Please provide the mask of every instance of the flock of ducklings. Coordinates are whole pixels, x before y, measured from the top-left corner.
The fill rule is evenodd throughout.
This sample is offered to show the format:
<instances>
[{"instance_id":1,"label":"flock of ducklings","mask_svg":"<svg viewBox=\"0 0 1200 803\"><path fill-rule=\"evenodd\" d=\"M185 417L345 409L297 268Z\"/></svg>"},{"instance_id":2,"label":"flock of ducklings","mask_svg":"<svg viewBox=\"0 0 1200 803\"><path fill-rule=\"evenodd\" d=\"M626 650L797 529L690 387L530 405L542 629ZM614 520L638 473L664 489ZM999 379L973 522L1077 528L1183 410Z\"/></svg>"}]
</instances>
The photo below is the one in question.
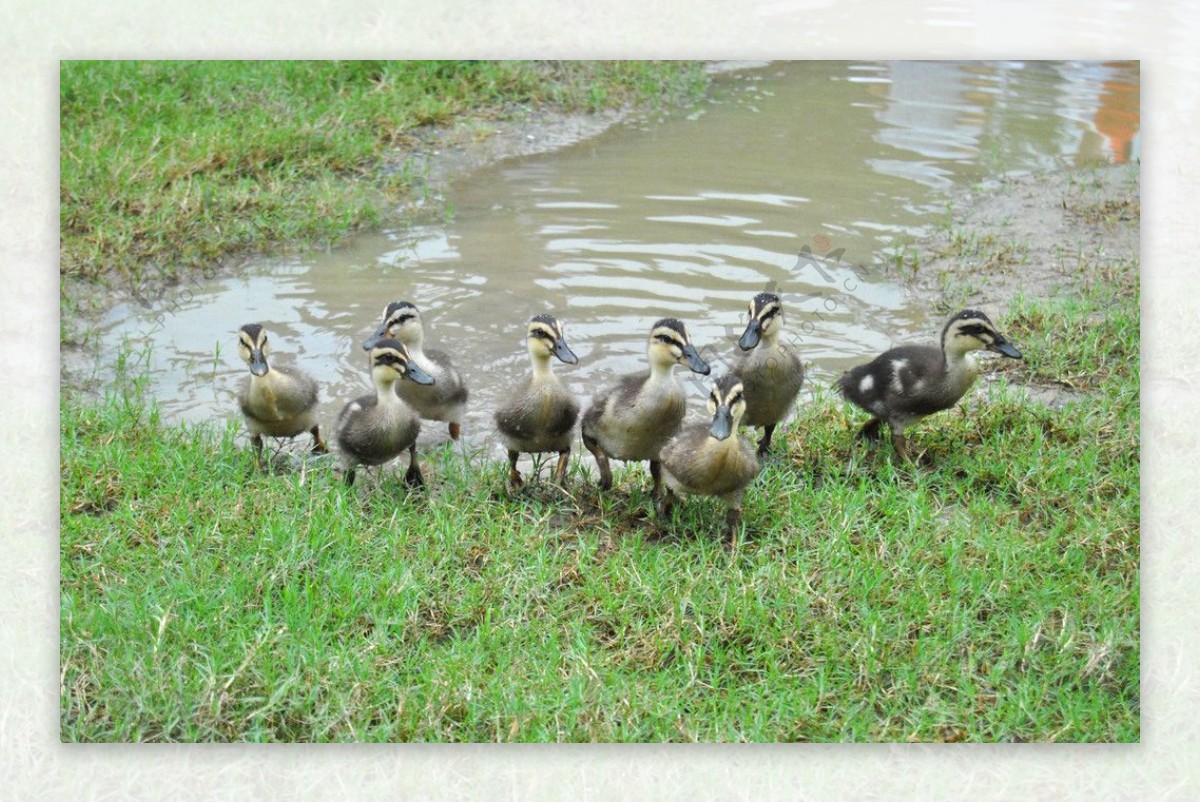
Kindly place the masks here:
<instances>
[{"instance_id":1,"label":"flock of ducklings","mask_svg":"<svg viewBox=\"0 0 1200 803\"><path fill-rule=\"evenodd\" d=\"M759 293L750 302L748 323L738 342L741 351L728 372L714 382L708 401L709 422L683 426L687 395L672 371L678 363L703 376L711 371L694 346L684 322L663 317L651 327L647 349L649 369L623 375L597 393L581 418L579 401L554 374L551 361L578 362L565 339L563 324L551 314L537 314L528 322L527 343L532 372L508 393L494 415L497 430L508 451L510 487L523 484L516 464L521 453L558 453L555 482L564 484L577 422L584 445L596 459L601 489L612 488L611 460L648 461L658 513L668 516L678 494L717 496L727 504L726 530L731 538L740 520L742 496L770 448L773 432L792 407L804 380L804 367L794 348L783 339L782 303L774 293ZM450 438L458 439L469 390L447 354L424 347L424 330L418 309L407 301L389 303L378 328L362 345L369 353L374 392L346 403L335 423L335 438L347 484L353 484L357 467L384 465L408 450L411 459L404 480L415 487L424 484L415 449L421 418L448 423ZM970 352L985 349L1019 360L1022 356L981 311L963 310L945 322L939 346L912 345L896 347L845 373L837 382L844 397L871 414L858 436L877 440L881 424L888 424L897 454L908 457L904 430L915 421L954 405L968 390L980 371ZM239 330L239 352L251 371L237 398L261 466L264 436L289 437L311 432L316 453L328 451L315 417L319 389L313 379L299 370L269 365L267 332L256 323ZM764 429L756 449L737 433L739 425Z\"/></svg>"}]
</instances>

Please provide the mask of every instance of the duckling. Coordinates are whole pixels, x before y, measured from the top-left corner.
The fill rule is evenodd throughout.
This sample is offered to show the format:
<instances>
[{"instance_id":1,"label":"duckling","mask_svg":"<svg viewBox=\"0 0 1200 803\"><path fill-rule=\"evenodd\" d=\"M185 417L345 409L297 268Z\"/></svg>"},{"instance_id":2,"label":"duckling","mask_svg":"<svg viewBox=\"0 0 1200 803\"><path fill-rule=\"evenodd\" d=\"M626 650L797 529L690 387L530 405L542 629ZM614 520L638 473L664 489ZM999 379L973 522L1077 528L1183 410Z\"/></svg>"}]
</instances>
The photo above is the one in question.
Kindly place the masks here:
<instances>
[{"instance_id":1,"label":"duckling","mask_svg":"<svg viewBox=\"0 0 1200 803\"><path fill-rule=\"evenodd\" d=\"M509 394L507 401L494 415L498 431L507 448L510 465L509 484L514 487L521 485L522 479L516 465L521 452L553 452L560 454L554 479L559 486L564 483L571 450L572 432L580 411L579 402L554 374L551 367L551 356L569 364L575 364L579 360L566 343L562 324L551 314L537 314L528 323L527 345L533 372Z\"/></svg>"},{"instance_id":2,"label":"duckling","mask_svg":"<svg viewBox=\"0 0 1200 803\"><path fill-rule=\"evenodd\" d=\"M432 384L397 383L397 391L405 401L415 409L422 418L448 422L449 436L456 441L460 437L462 416L469 393L460 374L447 354L438 350L423 351L424 329L419 311L412 303L405 301L394 301L386 307L381 324L362 347L370 352L384 337L399 339L406 347L411 362L435 380Z\"/></svg>"},{"instance_id":3,"label":"duckling","mask_svg":"<svg viewBox=\"0 0 1200 803\"><path fill-rule=\"evenodd\" d=\"M861 428L858 438L878 439L880 425L885 422L889 425L895 450L902 459L908 458L904 429L924 417L953 406L970 389L980 369L970 352L985 349L1017 360L1023 356L996 328L985 313L968 309L953 315L942 328L940 347L913 345L902 346L886 351L870 362L851 369L837 381L845 398L873 415Z\"/></svg>"},{"instance_id":4,"label":"duckling","mask_svg":"<svg viewBox=\"0 0 1200 803\"><path fill-rule=\"evenodd\" d=\"M238 353L249 366L251 375L245 381L238 394L238 403L244 416L259 467L263 467L263 436L292 437L306 431L312 434L314 442L312 453L327 453L327 447L321 436L316 419L316 406L318 402L318 386L310 376L295 368L273 367L268 364L269 345L266 331L260 324L248 324L241 327L238 333Z\"/></svg>"},{"instance_id":5,"label":"duckling","mask_svg":"<svg viewBox=\"0 0 1200 803\"><path fill-rule=\"evenodd\" d=\"M777 426L788 414L802 385L805 373L802 361L792 346L780 339L783 328L783 309L778 295L764 291L753 298L749 306L749 321L738 343L744 353L735 360L732 371L743 382L746 404L744 424L753 427L763 427L764 433L758 444L757 455L762 458L769 450L772 436Z\"/></svg>"},{"instance_id":6,"label":"duckling","mask_svg":"<svg viewBox=\"0 0 1200 803\"><path fill-rule=\"evenodd\" d=\"M409 450L410 464L404 480L410 485L421 486L423 481L416 454L416 441L420 427L417 415L396 393L395 385L403 379L422 385L431 385L436 381L413 361L406 347L396 339L384 338L376 341L370 353L372 380L376 393L362 396L347 404L340 413L336 425L336 436L348 485L353 485L357 465L373 466L387 463L404 451Z\"/></svg>"},{"instance_id":7,"label":"duckling","mask_svg":"<svg viewBox=\"0 0 1200 803\"><path fill-rule=\"evenodd\" d=\"M600 474L600 487L606 491L613 485L609 459L630 460L648 460L653 483L652 496L658 498L661 482L660 450L681 426L686 410L686 393L672 373L674 364L685 364L696 373L708 375L711 369L694 348L685 325L675 318L665 318L656 322L651 330L647 350L649 370L628 374L595 396L581 423L583 443L596 459Z\"/></svg>"},{"instance_id":8,"label":"duckling","mask_svg":"<svg viewBox=\"0 0 1200 803\"><path fill-rule=\"evenodd\" d=\"M714 383L708 402L711 423L698 423L687 426L662 449L661 456L663 474L668 490L658 503L659 515L666 519L673 507L675 494L694 494L720 497L727 505L726 535L732 541L742 514L741 502L745 488L759 472L759 458L750 443L737 434L737 428L749 407L749 400L744 391L744 382L735 374L729 373Z\"/></svg>"}]
</instances>

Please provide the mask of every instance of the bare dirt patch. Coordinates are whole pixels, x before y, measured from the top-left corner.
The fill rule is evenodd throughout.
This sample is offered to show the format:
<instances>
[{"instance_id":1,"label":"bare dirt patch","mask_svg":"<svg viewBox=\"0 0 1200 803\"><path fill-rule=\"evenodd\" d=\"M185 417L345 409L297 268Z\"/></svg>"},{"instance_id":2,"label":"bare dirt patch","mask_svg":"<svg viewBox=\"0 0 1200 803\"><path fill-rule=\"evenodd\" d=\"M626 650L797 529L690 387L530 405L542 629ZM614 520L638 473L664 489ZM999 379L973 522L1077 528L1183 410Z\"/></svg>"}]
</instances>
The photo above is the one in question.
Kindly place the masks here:
<instances>
[{"instance_id":1,"label":"bare dirt patch","mask_svg":"<svg viewBox=\"0 0 1200 803\"><path fill-rule=\"evenodd\" d=\"M1107 281L1136 288L1139 274L1140 208L1140 165L1128 164L1043 174L1006 177L960 194L951 201L946 222L920 251L906 256L901 270L909 293L923 299L935 299L947 314L957 308L976 306L994 316L1004 317L1018 294L1030 299L1078 294L1096 282Z\"/></svg>"}]
</instances>

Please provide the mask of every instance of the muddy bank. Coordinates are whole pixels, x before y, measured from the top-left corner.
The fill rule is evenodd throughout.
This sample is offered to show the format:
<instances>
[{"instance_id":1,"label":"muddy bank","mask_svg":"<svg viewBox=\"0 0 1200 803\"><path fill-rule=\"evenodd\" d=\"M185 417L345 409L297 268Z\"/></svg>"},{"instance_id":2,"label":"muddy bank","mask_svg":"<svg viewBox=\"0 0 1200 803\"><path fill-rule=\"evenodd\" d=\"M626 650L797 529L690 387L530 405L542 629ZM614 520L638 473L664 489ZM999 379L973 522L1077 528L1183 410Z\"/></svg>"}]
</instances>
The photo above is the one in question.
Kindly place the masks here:
<instances>
[{"instance_id":1,"label":"muddy bank","mask_svg":"<svg viewBox=\"0 0 1200 803\"><path fill-rule=\"evenodd\" d=\"M974 305L1003 318L1015 297L1045 298L1077 293L1098 281L1137 282L1139 267L1140 212L1140 169L1137 163L1001 178L951 197L945 223L913 253L898 270L910 296L935 300L943 312Z\"/></svg>"}]
</instances>

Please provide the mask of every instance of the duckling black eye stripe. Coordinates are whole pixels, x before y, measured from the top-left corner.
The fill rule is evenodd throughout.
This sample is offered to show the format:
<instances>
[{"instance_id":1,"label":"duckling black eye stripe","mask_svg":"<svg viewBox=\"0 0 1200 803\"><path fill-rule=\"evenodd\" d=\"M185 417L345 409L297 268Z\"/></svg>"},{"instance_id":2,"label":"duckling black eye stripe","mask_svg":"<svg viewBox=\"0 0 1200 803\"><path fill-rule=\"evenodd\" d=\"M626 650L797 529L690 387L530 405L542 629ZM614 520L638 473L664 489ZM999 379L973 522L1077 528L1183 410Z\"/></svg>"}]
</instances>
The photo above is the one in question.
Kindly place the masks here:
<instances>
[{"instance_id":1,"label":"duckling black eye stripe","mask_svg":"<svg viewBox=\"0 0 1200 803\"><path fill-rule=\"evenodd\" d=\"M376 359L376 365L401 365L405 362L402 358L395 354L388 353L379 355Z\"/></svg>"},{"instance_id":2,"label":"duckling black eye stripe","mask_svg":"<svg viewBox=\"0 0 1200 803\"><path fill-rule=\"evenodd\" d=\"M660 342L677 347L682 348L683 344L675 337L664 334L655 334L654 338Z\"/></svg>"},{"instance_id":3,"label":"duckling black eye stripe","mask_svg":"<svg viewBox=\"0 0 1200 803\"><path fill-rule=\"evenodd\" d=\"M978 337L985 334L990 335L993 333L985 326L978 324L971 325L961 327L957 330L961 333Z\"/></svg>"}]
</instances>

